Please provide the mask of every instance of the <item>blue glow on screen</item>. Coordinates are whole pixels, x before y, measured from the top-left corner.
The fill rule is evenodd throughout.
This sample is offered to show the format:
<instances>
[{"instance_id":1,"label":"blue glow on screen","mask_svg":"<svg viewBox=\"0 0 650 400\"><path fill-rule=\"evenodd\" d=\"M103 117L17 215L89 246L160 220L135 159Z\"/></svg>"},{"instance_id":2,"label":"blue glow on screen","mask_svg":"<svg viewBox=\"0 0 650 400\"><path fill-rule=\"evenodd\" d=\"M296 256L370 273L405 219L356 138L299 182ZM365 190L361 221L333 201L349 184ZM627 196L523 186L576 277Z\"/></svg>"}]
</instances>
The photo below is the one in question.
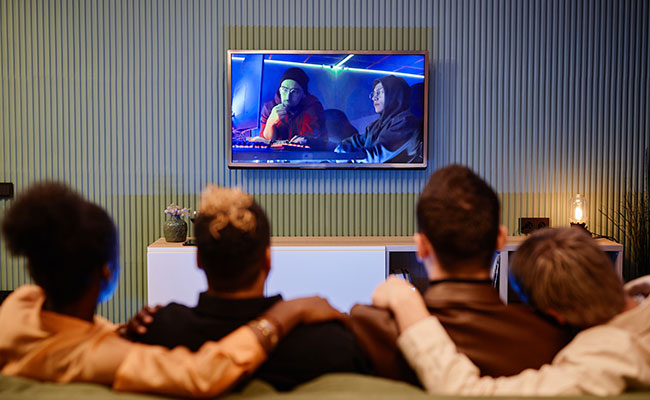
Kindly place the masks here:
<instances>
[{"instance_id":1,"label":"blue glow on screen","mask_svg":"<svg viewBox=\"0 0 650 400\"><path fill-rule=\"evenodd\" d=\"M357 53L304 53L296 54L274 53L237 53L231 55L231 103L233 138L245 139L259 135L261 112L265 103L273 100L277 93L282 75L288 68L295 67L301 68L310 79L307 85L308 93L319 99L327 115L335 113L343 118L356 132L363 133L368 125L379 118L368 95L372 90L374 81L378 78L390 75L402 77L412 89L411 112L420 119L425 118L426 110L424 110L426 65L424 54ZM274 163L269 160L255 163Z\"/></svg>"}]
</instances>

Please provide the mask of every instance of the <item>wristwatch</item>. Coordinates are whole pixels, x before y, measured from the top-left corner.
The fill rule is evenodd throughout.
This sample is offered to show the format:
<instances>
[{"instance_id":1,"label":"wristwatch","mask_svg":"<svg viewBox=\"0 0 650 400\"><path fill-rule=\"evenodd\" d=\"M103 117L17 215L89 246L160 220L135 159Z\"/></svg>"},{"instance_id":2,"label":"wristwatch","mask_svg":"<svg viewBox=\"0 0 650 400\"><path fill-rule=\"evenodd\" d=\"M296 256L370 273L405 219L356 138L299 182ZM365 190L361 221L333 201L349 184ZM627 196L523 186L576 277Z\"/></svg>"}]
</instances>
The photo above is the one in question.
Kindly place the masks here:
<instances>
[{"instance_id":1,"label":"wristwatch","mask_svg":"<svg viewBox=\"0 0 650 400\"><path fill-rule=\"evenodd\" d=\"M278 343L279 339L278 329L276 325L266 318L262 317L254 320L248 323L248 325L255 333L262 346L268 354Z\"/></svg>"}]
</instances>

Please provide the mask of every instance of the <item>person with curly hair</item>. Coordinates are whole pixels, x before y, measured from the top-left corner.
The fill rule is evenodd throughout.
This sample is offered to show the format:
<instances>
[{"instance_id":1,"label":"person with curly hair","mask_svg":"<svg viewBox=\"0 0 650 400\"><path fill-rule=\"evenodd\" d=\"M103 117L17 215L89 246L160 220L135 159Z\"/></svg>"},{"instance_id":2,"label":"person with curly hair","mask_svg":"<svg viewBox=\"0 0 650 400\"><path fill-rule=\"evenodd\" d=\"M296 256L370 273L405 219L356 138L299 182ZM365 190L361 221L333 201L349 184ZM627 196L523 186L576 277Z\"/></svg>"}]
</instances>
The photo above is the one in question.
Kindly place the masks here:
<instances>
[{"instance_id":1,"label":"person with curly hair","mask_svg":"<svg viewBox=\"0 0 650 400\"><path fill-rule=\"evenodd\" d=\"M208 340L219 340L262 314L282 300L280 295L264 297L264 286L271 268L270 229L268 220L264 212L251 196L239 190L209 185L202 193L198 216L195 222L195 233L197 246L197 263L207 276L208 290L199 295L198 304L192 308L180 304L172 303L153 313L153 322L146 327L146 333L133 338L144 343L157 344L171 348L182 345L194 351L198 349ZM327 372L370 372L369 364L351 332L337 320L320 324L299 326L283 339L269 359L254 376L272 384L277 390L288 390Z\"/></svg>"},{"instance_id":2,"label":"person with curly hair","mask_svg":"<svg viewBox=\"0 0 650 400\"><path fill-rule=\"evenodd\" d=\"M134 343L118 335L118 326L95 314L98 302L108 300L117 286L119 272L117 231L108 214L98 206L87 201L64 185L53 183L44 183L33 187L20 196L8 210L2 225L3 236L12 254L26 257L28 270L35 284L23 285L6 298L0 309L0 371L6 375L16 375L54 382L92 382L111 385L115 390L158 393L186 397L209 397L222 393L250 374L265 360L280 338L300 323L318 322L343 316L322 299L310 298L283 302L279 301L216 342L207 342L195 354L183 347L171 349Z\"/></svg>"}]
</instances>

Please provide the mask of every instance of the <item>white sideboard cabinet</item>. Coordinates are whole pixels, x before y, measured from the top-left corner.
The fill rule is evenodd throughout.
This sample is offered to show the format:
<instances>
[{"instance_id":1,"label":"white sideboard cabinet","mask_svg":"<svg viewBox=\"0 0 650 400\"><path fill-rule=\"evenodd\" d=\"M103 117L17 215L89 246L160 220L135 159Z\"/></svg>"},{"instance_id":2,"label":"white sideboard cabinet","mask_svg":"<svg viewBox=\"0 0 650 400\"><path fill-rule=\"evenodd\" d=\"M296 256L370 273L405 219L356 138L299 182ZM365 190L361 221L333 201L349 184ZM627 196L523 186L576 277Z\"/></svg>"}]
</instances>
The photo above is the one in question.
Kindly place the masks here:
<instances>
[{"instance_id":1,"label":"white sideboard cabinet","mask_svg":"<svg viewBox=\"0 0 650 400\"><path fill-rule=\"evenodd\" d=\"M265 286L265 295L281 294L285 299L307 296L317 295L327 298L332 305L343 311L347 311L356 303L370 304L373 289L387 277L388 269L387 246L397 246L412 245L412 237L274 237L271 243L271 270ZM184 246L180 243L168 243L162 238L149 245L147 251L148 291L148 304L166 304L172 301L194 307L198 299L198 294L208 288L205 276L196 264L196 246Z\"/></svg>"},{"instance_id":2,"label":"white sideboard cabinet","mask_svg":"<svg viewBox=\"0 0 650 400\"><path fill-rule=\"evenodd\" d=\"M415 246L411 237L273 237L271 241L272 266L265 288L265 295L281 294L285 299L316 295L327 298L332 305L343 311L348 311L355 303L370 304L373 289L391 273L407 277L421 292L426 289L428 281L425 269L415 256ZM147 248L148 303L152 305L174 302L191 306L196 305L199 293L207 289L207 282L204 274L198 267L196 261L196 246L185 246L181 243L168 243L161 237ZM508 237L506 245L502 251L496 254L493 269L493 277L502 299L507 302L516 301L508 286L508 273L512 260L512 255L526 237ZM599 245L612 259L616 271L620 277L622 273L623 246L607 239L596 239Z\"/></svg>"}]
</instances>

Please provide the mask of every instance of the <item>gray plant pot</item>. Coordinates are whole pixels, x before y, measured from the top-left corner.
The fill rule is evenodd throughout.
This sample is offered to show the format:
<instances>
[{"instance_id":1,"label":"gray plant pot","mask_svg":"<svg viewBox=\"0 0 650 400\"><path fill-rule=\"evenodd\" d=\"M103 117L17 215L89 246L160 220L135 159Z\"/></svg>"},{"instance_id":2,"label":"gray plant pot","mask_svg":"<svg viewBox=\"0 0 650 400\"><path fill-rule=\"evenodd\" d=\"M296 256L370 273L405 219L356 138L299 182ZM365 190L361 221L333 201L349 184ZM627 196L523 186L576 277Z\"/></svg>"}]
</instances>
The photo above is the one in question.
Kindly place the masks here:
<instances>
[{"instance_id":1,"label":"gray plant pot","mask_svg":"<svg viewBox=\"0 0 650 400\"><path fill-rule=\"evenodd\" d=\"M173 215L172 219L165 221L163 229L165 238L167 242L182 242L186 240L187 236L187 223L179 217Z\"/></svg>"}]
</instances>

